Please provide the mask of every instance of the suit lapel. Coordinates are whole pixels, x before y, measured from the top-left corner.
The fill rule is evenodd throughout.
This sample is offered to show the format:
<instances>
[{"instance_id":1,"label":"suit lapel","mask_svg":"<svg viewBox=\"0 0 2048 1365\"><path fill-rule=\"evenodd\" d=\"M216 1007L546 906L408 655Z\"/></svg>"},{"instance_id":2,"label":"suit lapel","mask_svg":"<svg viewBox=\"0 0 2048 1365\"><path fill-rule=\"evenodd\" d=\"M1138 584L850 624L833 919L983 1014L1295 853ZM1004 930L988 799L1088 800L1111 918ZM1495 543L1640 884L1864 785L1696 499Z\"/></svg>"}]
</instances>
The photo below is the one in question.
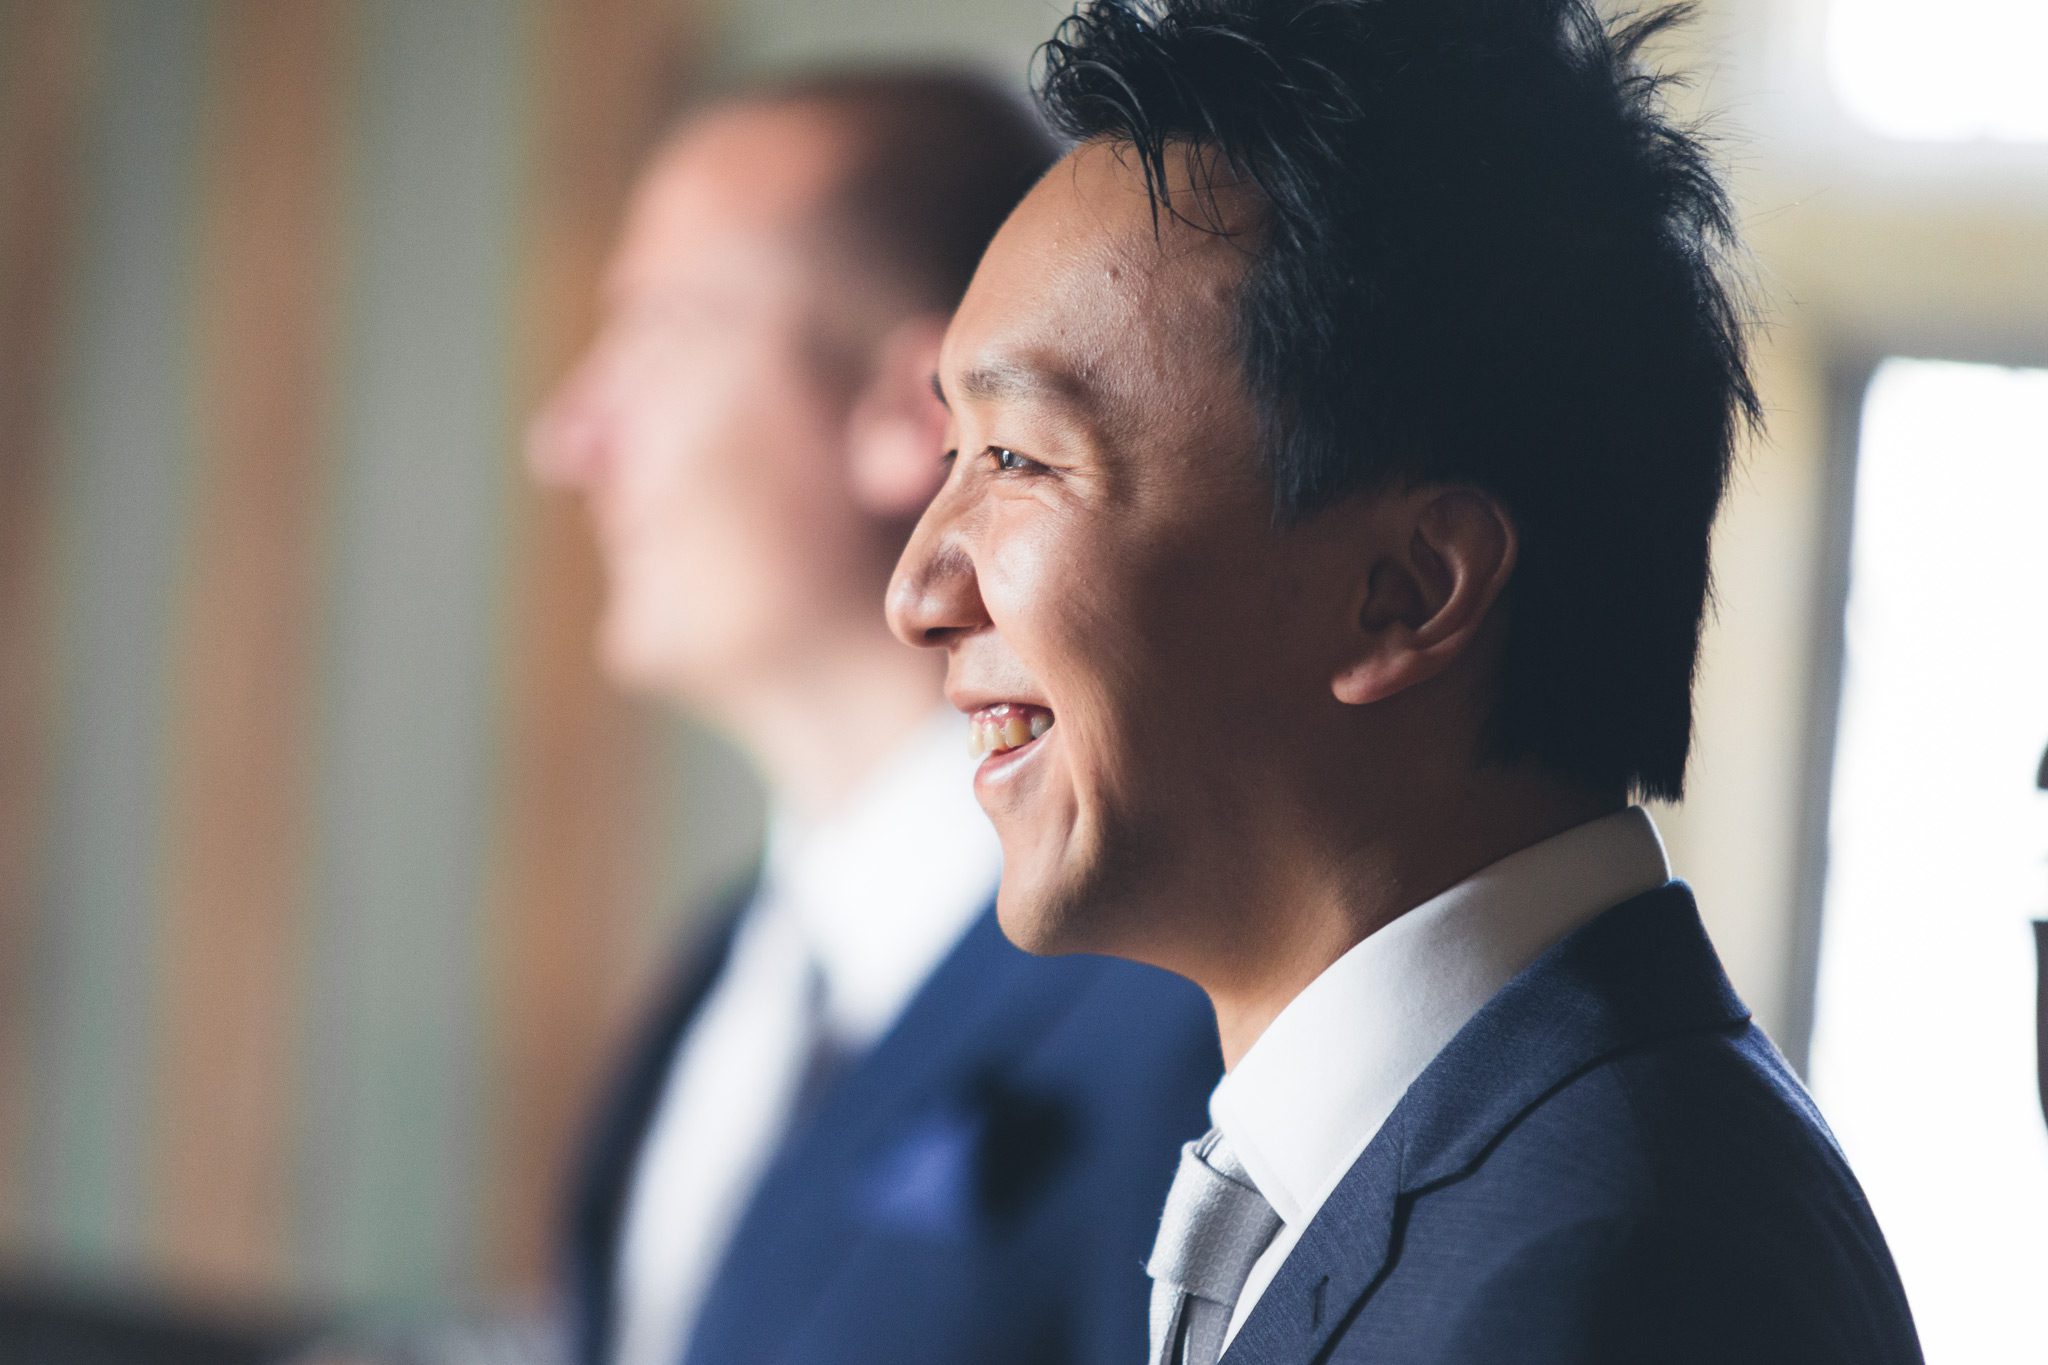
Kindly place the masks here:
<instances>
[{"instance_id":1,"label":"suit lapel","mask_svg":"<svg viewBox=\"0 0 2048 1365\"><path fill-rule=\"evenodd\" d=\"M1371 1286L1388 1260L1399 1193L1403 1187L1403 1144L1389 1139L1394 1120L1392 1116L1321 1209L1250 1314L1223 1357L1224 1364L1310 1361L1320 1351L1349 1307Z\"/></svg>"},{"instance_id":2,"label":"suit lapel","mask_svg":"<svg viewBox=\"0 0 2048 1365\"><path fill-rule=\"evenodd\" d=\"M1608 1056L1675 1034L1734 1025L1750 1017L1721 970L1687 887L1677 881L1611 909L1560 942L1514 979L1463 1028L1419 1077L1316 1216L1224 1356L1225 1362L1305 1362L1316 1359L1338 1327L1369 1294L1387 1266L1401 1197L1456 1178L1476 1166L1498 1136L1555 1090Z\"/></svg>"},{"instance_id":3,"label":"suit lapel","mask_svg":"<svg viewBox=\"0 0 2048 1365\"><path fill-rule=\"evenodd\" d=\"M1100 964L1084 959L1035 961L1004 941L991 908L979 918L925 984L886 1037L827 1090L774 1159L742 1221L698 1321L688 1359L698 1362L771 1359L800 1331L857 1243L881 1231L932 1239L963 1237L994 1195L986 1177L1007 1175L986 1149L1019 1119L1029 1124L1034 1116L1012 1110L1002 1082L1014 1055L1033 1044L1094 980Z\"/></svg>"}]
</instances>

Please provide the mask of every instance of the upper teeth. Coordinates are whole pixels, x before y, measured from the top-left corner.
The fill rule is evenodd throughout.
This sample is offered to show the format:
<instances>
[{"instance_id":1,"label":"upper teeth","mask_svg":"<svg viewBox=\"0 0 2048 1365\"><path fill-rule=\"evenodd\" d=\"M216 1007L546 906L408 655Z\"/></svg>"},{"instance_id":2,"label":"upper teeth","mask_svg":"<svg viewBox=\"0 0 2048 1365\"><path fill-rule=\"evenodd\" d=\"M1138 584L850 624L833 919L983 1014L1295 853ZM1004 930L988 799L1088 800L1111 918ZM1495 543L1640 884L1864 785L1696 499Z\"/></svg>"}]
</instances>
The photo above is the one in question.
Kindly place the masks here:
<instances>
[{"instance_id":1,"label":"upper teeth","mask_svg":"<svg viewBox=\"0 0 2048 1365\"><path fill-rule=\"evenodd\" d=\"M988 754L1017 748L1044 735L1053 725L1053 715L1040 708L1004 703L978 710L973 716L970 727L969 746L971 755L978 759Z\"/></svg>"}]
</instances>

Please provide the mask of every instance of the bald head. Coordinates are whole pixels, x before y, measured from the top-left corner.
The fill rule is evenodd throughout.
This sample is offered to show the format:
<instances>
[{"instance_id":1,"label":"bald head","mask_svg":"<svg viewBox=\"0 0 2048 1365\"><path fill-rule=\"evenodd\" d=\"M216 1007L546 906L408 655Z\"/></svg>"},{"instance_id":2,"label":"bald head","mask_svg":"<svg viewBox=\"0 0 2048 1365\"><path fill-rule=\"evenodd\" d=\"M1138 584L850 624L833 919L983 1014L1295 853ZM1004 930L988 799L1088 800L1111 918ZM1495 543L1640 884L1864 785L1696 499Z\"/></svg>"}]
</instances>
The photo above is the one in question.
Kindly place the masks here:
<instances>
[{"instance_id":1,"label":"bald head","mask_svg":"<svg viewBox=\"0 0 2048 1365\"><path fill-rule=\"evenodd\" d=\"M945 323L989 238L1050 158L1052 147L1024 106L970 76L898 73L808 77L726 96L683 117L648 159L606 274L604 327L533 428L532 453L537 472L586 496L610 576L603 654L618 679L709 710L772 685L776 675L841 669L846 656L875 646L892 651L878 606L891 563L939 478L943 415L927 390Z\"/></svg>"},{"instance_id":2,"label":"bald head","mask_svg":"<svg viewBox=\"0 0 2048 1365\"><path fill-rule=\"evenodd\" d=\"M839 177L817 205L813 241L836 265L852 266L900 291L906 306L949 313L964 292L983 250L1010 211L1057 156L1057 148L1027 104L981 77L951 70L905 70L819 72L755 86L712 107L732 113L778 113L811 126L839 158Z\"/></svg>"}]
</instances>

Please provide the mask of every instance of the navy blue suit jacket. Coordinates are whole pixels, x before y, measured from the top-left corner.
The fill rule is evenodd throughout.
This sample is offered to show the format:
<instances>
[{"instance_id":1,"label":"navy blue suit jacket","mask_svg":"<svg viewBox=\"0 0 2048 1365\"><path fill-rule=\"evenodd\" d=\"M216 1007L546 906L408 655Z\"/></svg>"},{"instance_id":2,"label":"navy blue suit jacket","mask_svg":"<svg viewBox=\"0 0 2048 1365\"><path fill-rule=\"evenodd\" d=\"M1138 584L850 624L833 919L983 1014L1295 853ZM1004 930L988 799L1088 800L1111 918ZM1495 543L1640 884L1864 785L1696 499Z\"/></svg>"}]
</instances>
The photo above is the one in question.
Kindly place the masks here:
<instances>
[{"instance_id":1,"label":"navy blue suit jacket","mask_svg":"<svg viewBox=\"0 0 2048 1365\"><path fill-rule=\"evenodd\" d=\"M1149 1284L1143 1270L1180 1145L1206 1128L1206 1099L1221 1071L1213 1017L1198 990L1164 972L1099 958L1031 959L1005 940L987 910L926 982L887 1037L830 1085L789 1134L744 1215L693 1332L688 1365L1129 1365L1144 1358ZM610 1347L617 1242L631 1164L650 1121L676 1044L719 967L730 929L679 978L629 1062L586 1164L573 1215L569 1277L579 1360L601 1365Z\"/></svg>"},{"instance_id":2,"label":"navy blue suit jacket","mask_svg":"<svg viewBox=\"0 0 2048 1365\"><path fill-rule=\"evenodd\" d=\"M1224 1365L1365 1365L1918 1365L1920 1350L1891 1257L1860 1190L1812 1103L1727 982L1684 885L1674 883L1612 909L1549 951L1489 1003L1417 1080L1316 1217L1224 1356Z\"/></svg>"}]
</instances>

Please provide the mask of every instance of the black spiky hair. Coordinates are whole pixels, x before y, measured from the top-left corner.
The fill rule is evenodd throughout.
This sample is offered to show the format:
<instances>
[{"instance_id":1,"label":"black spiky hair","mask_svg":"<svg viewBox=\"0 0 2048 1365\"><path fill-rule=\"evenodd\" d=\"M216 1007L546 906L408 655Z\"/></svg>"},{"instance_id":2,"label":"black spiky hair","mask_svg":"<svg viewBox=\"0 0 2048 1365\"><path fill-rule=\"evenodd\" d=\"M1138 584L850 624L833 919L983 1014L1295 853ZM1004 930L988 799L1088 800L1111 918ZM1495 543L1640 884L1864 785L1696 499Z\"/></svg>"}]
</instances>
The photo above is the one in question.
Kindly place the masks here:
<instances>
[{"instance_id":1,"label":"black spiky hair","mask_svg":"<svg viewBox=\"0 0 2048 1365\"><path fill-rule=\"evenodd\" d=\"M1041 50L1040 98L1052 123L1074 140L1124 143L1142 164L1155 209L1218 232L1216 203L1167 194L1167 158L1182 146L1201 150L1256 187L1263 204L1240 297L1237 344L1258 417L1279 516L1304 517L1348 494L1425 481L1474 485L1499 499L1517 523L1521 556L1507 598L1507 640L1489 737L1492 758L1535 763L1601 795L1679 796L1690 746L1692 685L1709 589L1708 540L1741 429L1757 420L1740 299L1728 264L1736 254L1732 209L1702 139L1669 116L1664 77L1643 65L1644 44L1690 16L1685 4L1605 22L1586 0L1086 0Z\"/></svg>"}]
</instances>

